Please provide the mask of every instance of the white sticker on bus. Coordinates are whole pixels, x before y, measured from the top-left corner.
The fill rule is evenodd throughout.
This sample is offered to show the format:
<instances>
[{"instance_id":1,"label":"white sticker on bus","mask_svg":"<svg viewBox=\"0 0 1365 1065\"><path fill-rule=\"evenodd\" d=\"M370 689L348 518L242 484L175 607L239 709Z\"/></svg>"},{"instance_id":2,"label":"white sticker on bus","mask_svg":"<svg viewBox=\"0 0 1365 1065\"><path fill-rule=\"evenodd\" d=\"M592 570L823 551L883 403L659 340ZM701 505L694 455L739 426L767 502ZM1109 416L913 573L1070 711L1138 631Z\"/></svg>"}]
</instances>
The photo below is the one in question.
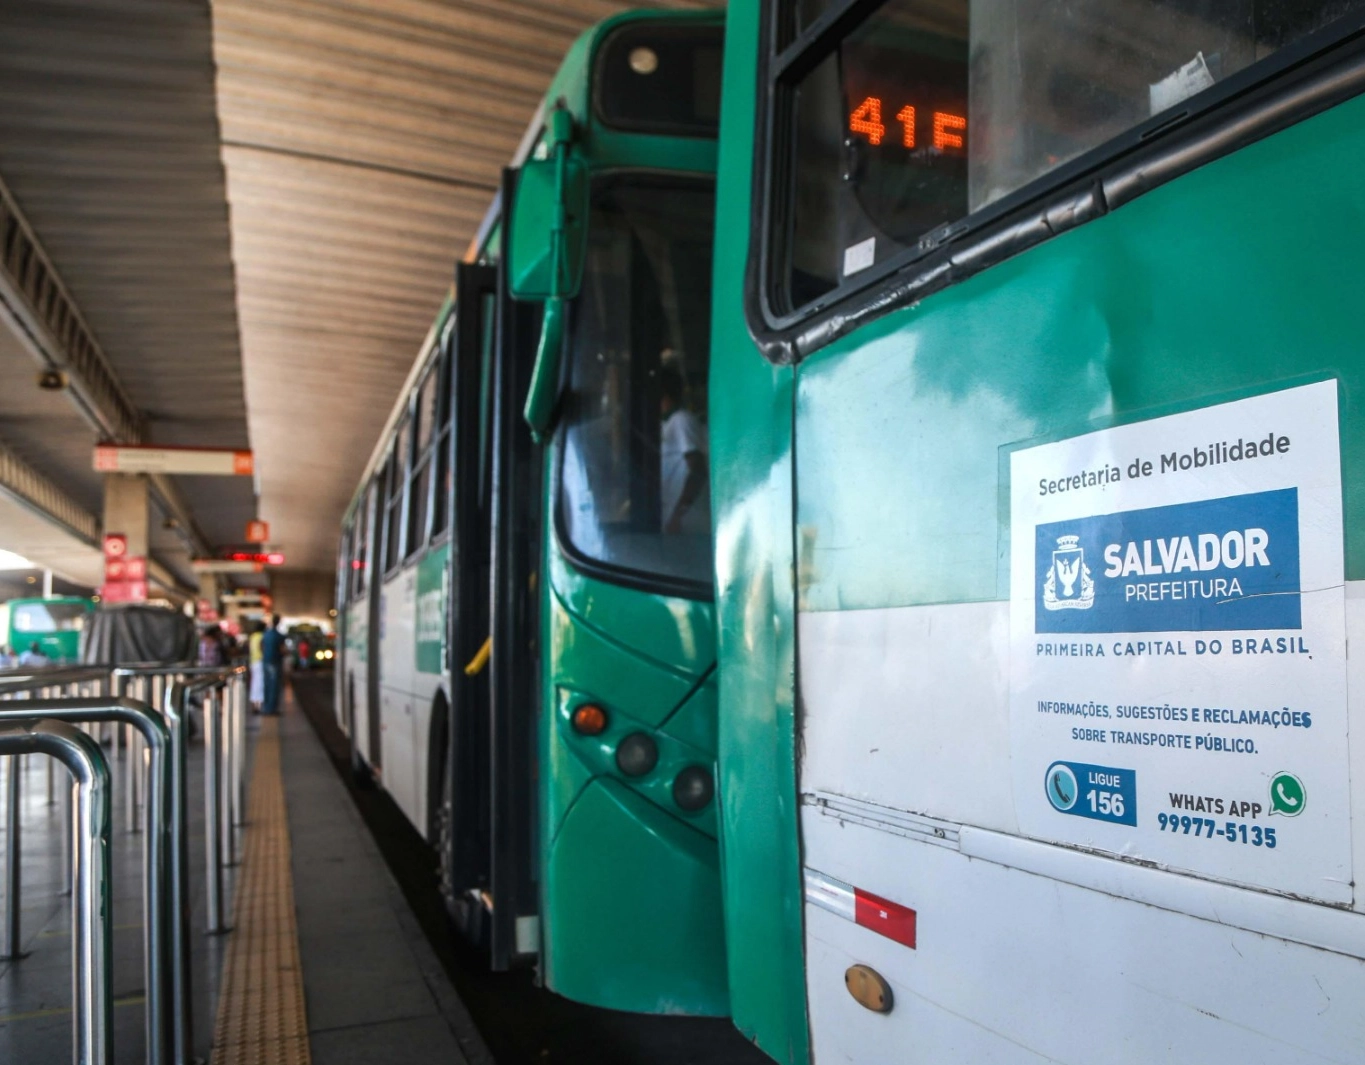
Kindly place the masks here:
<instances>
[{"instance_id":1,"label":"white sticker on bus","mask_svg":"<svg viewBox=\"0 0 1365 1065\"><path fill-rule=\"evenodd\" d=\"M876 237L870 237L846 248L844 254L843 275L848 277L872 266L875 262L876 242Z\"/></svg>"},{"instance_id":2,"label":"white sticker on bus","mask_svg":"<svg viewBox=\"0 0 1365 1065\"><path fill-rule=\"evenodd\" d=\"M1013 785L1023 833L1237 883L1339 904L1352 901L1345 636L1343 525L1336 383L1322 382L1018 450L1011 455L1010 707Z\"/></svg>"}]
</instances>

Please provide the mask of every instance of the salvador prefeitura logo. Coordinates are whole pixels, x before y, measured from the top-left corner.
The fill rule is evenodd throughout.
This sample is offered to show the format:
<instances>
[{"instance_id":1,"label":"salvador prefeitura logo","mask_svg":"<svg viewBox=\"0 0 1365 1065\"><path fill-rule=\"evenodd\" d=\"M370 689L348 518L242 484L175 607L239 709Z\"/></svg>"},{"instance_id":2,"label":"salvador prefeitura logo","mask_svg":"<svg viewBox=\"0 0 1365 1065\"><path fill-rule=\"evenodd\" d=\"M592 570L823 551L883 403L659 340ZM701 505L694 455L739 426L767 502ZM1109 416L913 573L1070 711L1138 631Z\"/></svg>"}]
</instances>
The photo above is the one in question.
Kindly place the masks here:
<instances>
[{"instance_id":1,"label":"salvador prefeitura logo","mask_svg":"<svg viewBox=\"0 0 1365 1065\"><path fill-rule=\"evenodd\" d=\"M1035 631L1042 633L1099 633L1302 628L1297 489L1289 488L1045 523L1035 526Z\"/></svg>"},{"instance_id":2,"label":"salvador prefeitura logo","mask_svg":"<svg viewBox=\"0 0 1365 1065\"><path fill-rule=\"evenodd\" d=\"M1052 563L1048 570L1043 587L1043 606L1051 611L1069 609L1088 609L1093 606L1095 593L1094 583L1081 546L1079 535L1064 535L1056 539L1057 546L1052 552Z\"/></svg>"}]
</instances>

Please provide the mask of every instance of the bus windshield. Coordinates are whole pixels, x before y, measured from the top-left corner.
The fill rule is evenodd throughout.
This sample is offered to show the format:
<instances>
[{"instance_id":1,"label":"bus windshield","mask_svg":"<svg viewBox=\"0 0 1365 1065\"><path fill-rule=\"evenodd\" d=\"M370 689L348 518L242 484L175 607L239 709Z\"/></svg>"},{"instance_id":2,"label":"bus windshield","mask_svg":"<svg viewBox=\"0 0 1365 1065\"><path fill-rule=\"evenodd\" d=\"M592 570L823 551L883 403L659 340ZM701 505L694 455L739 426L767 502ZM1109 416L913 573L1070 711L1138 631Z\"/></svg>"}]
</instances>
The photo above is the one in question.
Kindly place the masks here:
<instances>
[{"instance_id":1,"label":"bus windshield","mask_svg":"<svg viewBox=\"0 0 1365 1065\"><path fill-rule=\"evenodd\" d=\"M571 382L565 410L559 505L560 536L571 554L645 581L661 579L698 597L710 595L710 516L706 428L713 189L708 180L638 176L604 178L594 187L583 285L573 313Z\"/></svg>"},{"instance_id":2,"label":"bus windshield","mask_svg":"<svg viewBox=\"0 0 1365 1065\"><path fill-rule=\"evenodd\" d=\"M33 602L17 605L12 608L12 627L15 633L38 634L65 631L80 631L83 627L87 609L83 603L64 601L49 602Z\"/></svg>"}]
</instances>

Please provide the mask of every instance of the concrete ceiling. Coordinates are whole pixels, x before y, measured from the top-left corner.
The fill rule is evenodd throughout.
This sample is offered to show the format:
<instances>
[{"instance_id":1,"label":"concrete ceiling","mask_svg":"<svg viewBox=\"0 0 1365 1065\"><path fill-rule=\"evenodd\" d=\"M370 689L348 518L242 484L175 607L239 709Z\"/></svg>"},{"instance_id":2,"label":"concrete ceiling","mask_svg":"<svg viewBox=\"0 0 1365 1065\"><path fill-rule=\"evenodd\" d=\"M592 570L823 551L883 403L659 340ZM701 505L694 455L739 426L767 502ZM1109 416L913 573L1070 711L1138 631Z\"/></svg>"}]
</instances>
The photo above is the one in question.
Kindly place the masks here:
<instances>
[{"instance_id":1,"label":"concrete ceiling","mask_svg":"<svg viewBox=\"0 0 1365 1065\"><path fill-rule=\"evenodd\" d=\"M331 574L340 518L436 310L550 78L573 39L588 25L630 7L701 8L707 0L23 0L0 4L0 179L35 235L132 411L143 442L254 449L260 512L299 577ZM34 355L20 335L0 332L0 444L91 516L100 513L100 480L90 467L90 449L100 434L66 394L37 391ZM180 478L174 484L210 546L235 543L258 507L250 478ZM92 539L53 534L47 555L61 572L83 582L99 575ZM188 582L188 552L163 513L154 514L154 550ZM39 557L43 537L30 512L0 510L0 540L17 536Z\"/></svg>"},{"instance_id":2,"label":"concrete ceiling","mask_svg":"<svg viewBox=\"0 0 1365 1065\"><path fill-rule=\"evenodd\" d=\"M257 455L262 513L292 566L330 571L334 565L340 518L453 274L555 69L575 36L592 23L631 7L698 8L712 5L696 0L614 2L599 0L213 0L219 107L231 213L250 435Z\"/></svg>"},{"instance_id":3,"label":"concrete ceiling","mask_svg":"<svg viewBox=\"0 0 1365 1065\"><path fill-rule=\"evenodd\" d=\"M140 417L144 443L248 447L225 186L215 102L210 13L206 4L172 0L26 0L0 4L0 173L101 348L110 368ZM36 363L10 342L0 341L0 367L13 387L0 397L0 438L96 515L101 511L100 477L91 470L91 448L99 434L63 398L37 392ZM176 486L210 544L238 541L255 504L250 479L181 478ZM183 579L190 581L187 552L173 540L164 543Z\"/></svg>"}]
</instances>

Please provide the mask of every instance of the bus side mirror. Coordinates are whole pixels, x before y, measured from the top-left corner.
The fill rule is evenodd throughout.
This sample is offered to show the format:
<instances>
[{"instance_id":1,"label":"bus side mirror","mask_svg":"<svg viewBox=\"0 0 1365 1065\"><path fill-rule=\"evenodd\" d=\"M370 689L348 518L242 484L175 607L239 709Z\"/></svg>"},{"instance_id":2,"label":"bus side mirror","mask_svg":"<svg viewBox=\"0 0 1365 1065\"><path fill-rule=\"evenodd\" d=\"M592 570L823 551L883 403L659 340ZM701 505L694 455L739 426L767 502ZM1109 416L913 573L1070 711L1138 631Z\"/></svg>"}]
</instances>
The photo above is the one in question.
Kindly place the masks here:
<instances>
[{"instance_id":1,"label":"bus side mirror","mask_svg":"<svg viewBox=\"0 0 1365 1065\"><path fill-rule=\"evenodd\" d=\"M577 294L583 270L588 209L588 182L582 162L572 156L573 118L561 104L548 115L545 143L549 150L546 158L528 160L522 167L511 212L507 275L514 298L545 301L545 310L536 359L523 413L536 443L542 443L550 434L558 398L566 302Z\"/></svg>"},{"instance_id":2,"label":"bus side mirror","mask_svg":"<svg viewBox=\"0 0 1365 1065\"><path fill-rule=\"evenodd\" d=\"M508 274L512 295L519 300L540 300L576 297L582 274L586 232L587 182L582 163L566 154L562 160L553 153L549 158L527 160L520 169L511 217ZM561 164L565 174L561 192L559 172Z\"/></svg>"}]
</instances>

